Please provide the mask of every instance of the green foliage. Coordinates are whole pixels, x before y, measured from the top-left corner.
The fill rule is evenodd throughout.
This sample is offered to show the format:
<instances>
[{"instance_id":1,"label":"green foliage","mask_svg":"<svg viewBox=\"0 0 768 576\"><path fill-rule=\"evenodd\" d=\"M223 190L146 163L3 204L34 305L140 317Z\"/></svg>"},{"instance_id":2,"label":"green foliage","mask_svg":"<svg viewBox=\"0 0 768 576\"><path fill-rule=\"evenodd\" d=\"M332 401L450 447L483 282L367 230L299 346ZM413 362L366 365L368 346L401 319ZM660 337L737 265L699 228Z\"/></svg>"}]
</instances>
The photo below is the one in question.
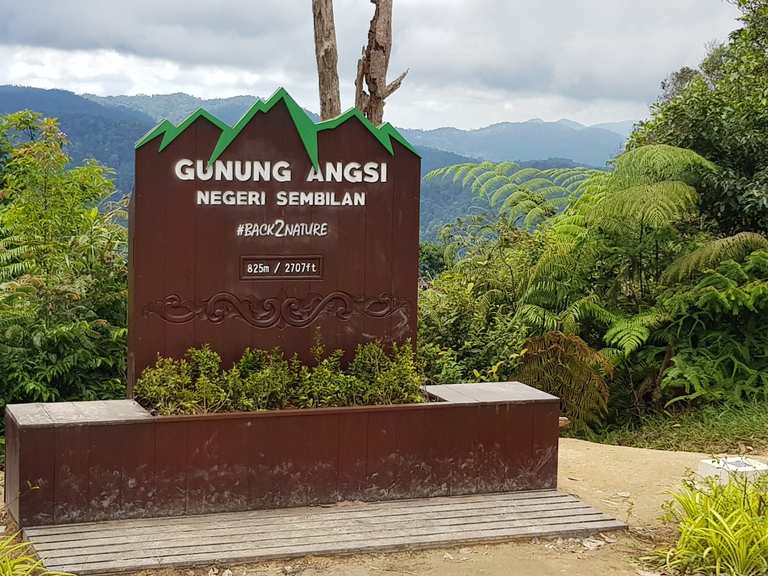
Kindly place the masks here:
<instances>
[{"instance_id":1,"label":"green foliage","mask_svg":"<svg viewBox=\"0 0 768 576\"><path fill-rule=\"evenodd\" d=\"M19 534L11 534L0 538L0 576L70 576L64 573L45 570L42 561L35 559L31 548L31 544L19 541Z\"/></svg>"},{"instance_id":2,"label":"green foliage","mask_svg":"<svg viewBox=\"0 0 768 576\"><path fill-rule=\"evenodd\" d=\"M713 47L696 72L686 74L685 82L676 82L675 89L653 106L651 119L640 123L627 145L631 148L652 144L667 144L693 150L719 166L718 170L709 176L699 189L702 200L702 214L723 233L732 234L744 231L764 231L768 229L768 99L768 51L765 46L768 35L768 6L764 0L737 3L742 11L742 28L733 33L727 44Z\"/></svg>"},{"instance_id":3,"label":"green foliage","mask_svg":"<svg viewBox=\"0 0 768 576\"><path fill-rule=\"evenodd\" d=\"M125 367L127 277L125 229L116 222L126 216L120 207L99 210L95 205L113 191L106 169L94 163L71 169L67 168L69 157L63 152L66 140L54 121L29 112L21 112L0 118L0 139L11 143L0 174L3 203L0 207L0 372L3 376L0 386L2 402L41 401L112 398L123 394Z\"/></svg>"},{"instance_id":4,"label":"green foliage","mask_svg":"<svg viewBox=\"0 0 768 576\"><path fill-rule=\"evenodd\" d=\"M478 202L478 209L485 213L502 215L514 225L528 229L534 229L562 210L566 198L570 195L578 195L579 184L598 171L585 168L554 168L541 170L533 167L522 168L513 162L503 162L497 163L485 161L480 163L463 163L446 166L432 171L425 176L425 183L429 185L435 183L449 187L460 184L461 189L470 191Z\"/></svg>"},{"instance_id":5,"label":"green foliage","mask_svg":"<svg viewBox=\"0 0 768 576\"><path fill-rule=\"evenodd\" d=\"M613 363L600 352L593 349L577 336L549 330L543 336L531 338L526 345L526 351L518 376L522 381L559 397L561 400L564 413L574 420L577 427L587 427L601 421L607 409L608 391L607 381L613 371Z\"/></svg>"},{"instance_id":6,"label":"green foliage","mask_svg":"<svg viewBox=\"0 0 768 576\"><path fill-rule=\"evenodd\" d=\"M736 476L722 486L715 477L698 483L693 480L686 481L667 506L668 518L678 526L678 539L674 546L660 553L666 568L682 573L708 574L736 576L758 576L768 572L768 484L765 480L752 482Z\"/></svg>"},{"instance_id":7,"label":"green foliage","mask_svg":"<svg viewBox=\"0 0 768 576\"><path fill-rule=\"evenodd\" d=\"M742 260L755 251L768 249L768 239L760 234L749 232L742 232L732 236L712 240L699 248L681 256L672 263L664 272L663 279L669 283L681 281L690 277L698 271L714 267L724 260Z\"/></svg>"},{"instance_id":8,"label":"green foliage","mask_svg":"<svg viewBox=\"0 0 768 576\"><path fill-rule=\"evenodd\" d=\"M675 320L664 332L666 339L675 344L677 351L668 370L661 379L662 389L675 395L673 401L705 400L710 401L737 401L768 397L768 336L763 328L765 319L768 315L768 250L752 252L742 263L731 260L722 261L716 269L710 269L700 275L695 285L678 287L663 303ZM721 244L712 249L712 254L723 248Z\"/></svg>"},{"instance_id":9,"label":"green foliage","mask_svg":"<svg viewBox=\"0 0 768 576\"><path fill-rule=\"evenodd\" d=\"M505 217L510 213L502 208L496 217L472 217L445 233L448 250L457 259L423 291L420 299L422 360L429 381L439 382L482 377L516 378L561 396L564 411L575 423L576 430L598 429L606 419L625 419L628 410L635 412L673 402L745 401L768 395L768 342L762 335L759 318L768 315L765 238L757 233L741 233L731 238L717 238L700 215L699 189L718 168L696 153L662 144L633 149L615 159L613 172L583 175L572 182L568 172L548 174L554 186L573 186L564 210L548 217L528 232L518 230L519 219ZM515 170L512 177L523 184L502 184L493 192L486 190L492 205L506 195L509 202L532 215L534 206L526 206L533 192L519 187L540 179L532 170ZM501 169L490 162L467 169L448 167L432 174L432 178L447 178L461 170L472 179ZM496 181L493 175L482 186Z\"/></svg>"},{"instance_id":10,"label":"green foliage","mask_svg":"<svg viewBox=\"0 0 768 576\"><path fill-rule=\"evenodd\" d=\"M347 367L343 367L341 350L327 354L319 343L313 348L314 361L313 365L304 365L295 357L287 360L280 351L246 350L240 359L228 370L222 369L220 356L208 346L189 349L183 359L159 358L155 365L144 370L135 387L136 399L145 406L163 415L319 407L409 403L422 402L421 381L410 345L394 345L390 355L376 342L359 346L354 357Z\"/></svg>"},{"instance_id":11,"label":"green foliage","mask_svg":"<svg viewBox=\"0 0 768 576\"><path fill-rule=\"evenodd\" d=\"M649 412L635 417L625 412L619 423L598 429L587 437L595 442L661 450L701 452L707 454L758 452L768 450L768 402L755 401L735 404L710 404L693 407L676 404L668 409Z\"/></svg>"},{"instance_id":12,"label":"green foliage","mask_svg":"<svg viewBox=\"0 0 768 576\"><path fill-rule=\"evenodd\" d=\"M422 280L427 281L431 280L444 270L445 270L449 263L446 254L446 247L434 242L423 242L420 244L419 261L419 275Z\"/></svg>"}]
</instances>

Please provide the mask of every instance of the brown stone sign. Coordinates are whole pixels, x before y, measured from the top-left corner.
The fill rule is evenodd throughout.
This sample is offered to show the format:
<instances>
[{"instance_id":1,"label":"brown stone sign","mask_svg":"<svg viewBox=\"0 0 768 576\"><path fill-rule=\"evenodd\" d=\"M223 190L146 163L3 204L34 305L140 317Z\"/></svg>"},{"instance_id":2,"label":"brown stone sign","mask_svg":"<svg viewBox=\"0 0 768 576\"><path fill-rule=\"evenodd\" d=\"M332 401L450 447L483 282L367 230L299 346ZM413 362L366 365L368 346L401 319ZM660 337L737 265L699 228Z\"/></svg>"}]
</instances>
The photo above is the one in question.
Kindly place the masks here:
<instances>
[{"instance_id":1,"label":"brown stone sign","mask_svg":"<svg viewBox=\"0 0 768 576\"><path fill-rule=\"evenodd\" d=\"M375 128L355 109L327 122L316 123L281 89L270 100L257 102L232 128L201 109L177 126L165 120L137 143L135 188L130 207L129 356L129 385L159 356L181 356L188 347L210 344L229 365L248 347L282 350L308 360L316 334L328 348L350 351L365 341L399 342L416 337L420 158L405 140L389 123Z\"/></svg>"}]
</instances>

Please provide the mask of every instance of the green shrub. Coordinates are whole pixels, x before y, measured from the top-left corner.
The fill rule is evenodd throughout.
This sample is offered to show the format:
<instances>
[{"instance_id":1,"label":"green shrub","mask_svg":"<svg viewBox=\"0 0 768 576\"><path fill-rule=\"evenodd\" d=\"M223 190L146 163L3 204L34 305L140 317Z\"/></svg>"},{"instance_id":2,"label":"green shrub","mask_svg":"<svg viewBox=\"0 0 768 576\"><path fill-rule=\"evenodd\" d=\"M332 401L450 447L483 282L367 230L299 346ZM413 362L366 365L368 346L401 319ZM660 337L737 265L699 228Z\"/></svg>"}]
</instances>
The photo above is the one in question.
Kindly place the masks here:
<instances>
[{"instance_id":1,"label":"green shrub","mask_svg":"<svg viewBox=\"0 0 768 576\"><path fill-rule=\"evenodd\" d=\"M710 574L736 576L758 576L768 572L768 479L754 482L734 477L726 484L720 485L716 478L707 479L702 485L688 480L667 506L668 519L678 524L679 536L677 542L672 548L661 552L666 568L685 574Z\"/></svg>"},{"instance_id":2,"label":"green shrub","mask_svg":"<svg viewBox=\"0 0 768 576\"><path fill-rule=\"evenodd\" d=\"M236 411L245 411L286 408L290 401L290 386L295 381L299 363L295 360L287 361L279 351L268 352L264 351L247 349L241 359L226 374L225 388L230 392L230 409Z\"/></svg>"},{"instance_id":3,"label":"green shrub","mask_svg":"<svg viewBox=\"0 0 768 576\"><path fill-rule=\"evenodd\" d=\"M227 371L222 368L220 356L208 346L190 349L182 359L158 358L155 365L144 370L135 387L136 400L161 415L186 414L201 414L213 412L407 403L422 402L421 380L410 344L393 346L389 355L379 343L369 343L358 347L354 357L347 367L343 366L343 351L337 350L328 355L319 343L313 349L314 364L304 366L296 356L288 359L278 350L268 351L247 349L239 360Z\"/></svg>"}]
</instances>

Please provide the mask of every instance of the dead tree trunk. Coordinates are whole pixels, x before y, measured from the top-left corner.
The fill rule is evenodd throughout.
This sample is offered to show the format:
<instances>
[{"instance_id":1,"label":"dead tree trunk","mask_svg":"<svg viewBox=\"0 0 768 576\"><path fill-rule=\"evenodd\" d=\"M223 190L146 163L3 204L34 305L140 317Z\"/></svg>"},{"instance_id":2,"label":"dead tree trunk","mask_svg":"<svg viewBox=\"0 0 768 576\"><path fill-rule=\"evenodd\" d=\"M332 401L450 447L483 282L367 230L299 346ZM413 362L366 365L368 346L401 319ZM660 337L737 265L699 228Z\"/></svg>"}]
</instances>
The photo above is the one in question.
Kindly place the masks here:
<instances>
[{"instance_id":1,"label":"dead tree trunk","mask_svg":"<svg viewBox=\"0 0 768 576\"><path fill-rule=\"evenodd\" d=\"M337 65L338 61L336 36L333 9L333 0L312 0L314 22L315 48L318 72L321 120L324 120L338 116L341 112L339 84Z\"/></svg>"},{"instance_id":2,"label":"dead tree trunk","mask_svg":"<svg viewBox=\"0 0 768 576\"><path fill-rule=\"evenodd\" d=\"M399 88L408 71L407 70L388 85L386 79L392 44L392 0L370 0L375 6L375 12L370 24L367 45L363 49L361 58L358 62L357 75L355 83L356 91L355 104L374 125L380 125L383 120L383 112L386 98Z\"/></svg>"}]
</instances>

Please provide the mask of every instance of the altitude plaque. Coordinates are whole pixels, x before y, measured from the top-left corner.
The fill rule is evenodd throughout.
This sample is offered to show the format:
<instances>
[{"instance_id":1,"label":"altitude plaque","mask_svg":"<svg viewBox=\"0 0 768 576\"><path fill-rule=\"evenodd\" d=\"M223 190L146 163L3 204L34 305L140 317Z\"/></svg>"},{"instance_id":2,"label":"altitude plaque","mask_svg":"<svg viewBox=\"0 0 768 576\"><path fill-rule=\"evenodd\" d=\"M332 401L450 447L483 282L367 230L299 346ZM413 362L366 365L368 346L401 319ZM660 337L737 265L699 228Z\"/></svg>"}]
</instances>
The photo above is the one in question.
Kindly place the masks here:
<instances>
[{"instance_id":1,"label":"altitude plaque","mask_svg":"<svg viewBox=\"0 0 768 576\"><path fill-rule=\"evenodd\" d=\"M129 386L158 355L180 357L188 347L210 344L229 365L247 348L279 349L308 361L312 344L317 334L328 349L342 348L349 357L358 344L377 339L385 343L416 340L420 159L404 138L389 123L375 128L355 108L330 121L314 123L282 88L266 101L259 101L232 127L200 109L178 125L165 120L136 143L135 187L130 206L129 299Z\"/></svg>"}]
</instances>

